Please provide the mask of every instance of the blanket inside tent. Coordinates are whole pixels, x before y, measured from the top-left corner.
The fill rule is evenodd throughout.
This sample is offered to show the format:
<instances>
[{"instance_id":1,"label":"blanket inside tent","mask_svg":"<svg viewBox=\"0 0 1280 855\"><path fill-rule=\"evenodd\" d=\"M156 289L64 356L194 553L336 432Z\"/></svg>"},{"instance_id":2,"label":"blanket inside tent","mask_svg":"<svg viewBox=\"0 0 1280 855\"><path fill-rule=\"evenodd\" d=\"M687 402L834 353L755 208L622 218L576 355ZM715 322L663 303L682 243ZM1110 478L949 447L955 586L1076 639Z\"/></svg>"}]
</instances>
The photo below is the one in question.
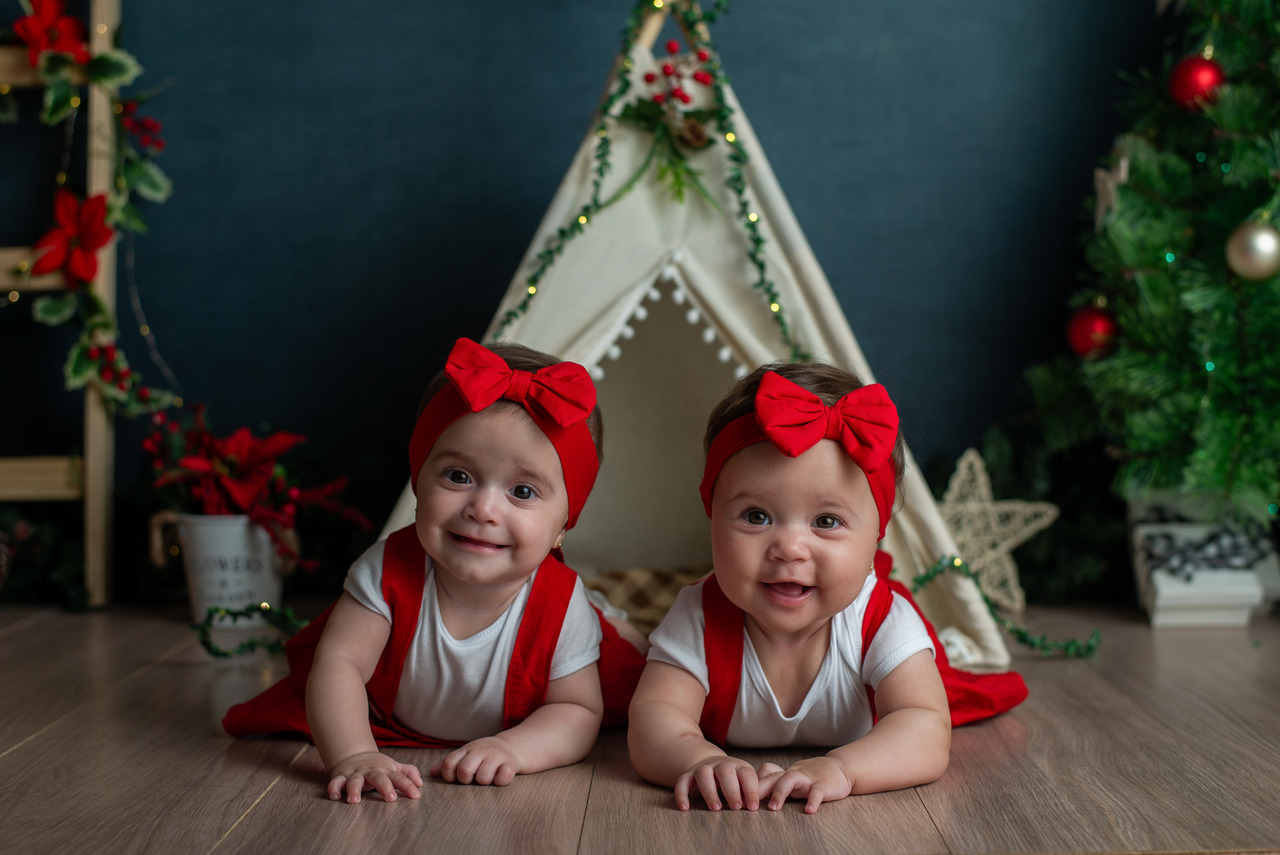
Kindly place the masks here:
<instances>
[{"instance_id":1,"label":"blanket inside tent","mask_svg":"<svg viewBox=\"0 0 1280 855\"><path fill-rule=\"evenodd\" d=\"M710 409L733 381L753 367L802 355L844 366L869 383L875 378L737 99L722 74L706 30L695 24L684 29L691 52L653 52L665 11L634 18L597 120L588 131L488 329L485 340L517 342L587 365L596 379L605 426L604 462L592 497L564 544L565 560L585 577L622 568L645 568L652 579L669 569L677 579L710 567L710 530L697 493L703 465L702 436ZM971 578L947 572L917 594L918 603L949 644L952 665L976 670L1003 669L1011 662L1002 635ZM908 582L957 549L913 458L908 454L904 485L882 547L894 557L893 578ZM415 500L407 486L384 529L384 534L413 521ZM688 168L681 200L673 190L671 172L661 172L672 153ZM670 78L663 66L681 70L686 101L669 110ZM700 149L679 142L699 137L683 124L694 122L710 141ZM710 86L699 82L701 69L715 71ZM889 390L896 396L911 396L910 384Z\"/></svg>"}]
</instances>

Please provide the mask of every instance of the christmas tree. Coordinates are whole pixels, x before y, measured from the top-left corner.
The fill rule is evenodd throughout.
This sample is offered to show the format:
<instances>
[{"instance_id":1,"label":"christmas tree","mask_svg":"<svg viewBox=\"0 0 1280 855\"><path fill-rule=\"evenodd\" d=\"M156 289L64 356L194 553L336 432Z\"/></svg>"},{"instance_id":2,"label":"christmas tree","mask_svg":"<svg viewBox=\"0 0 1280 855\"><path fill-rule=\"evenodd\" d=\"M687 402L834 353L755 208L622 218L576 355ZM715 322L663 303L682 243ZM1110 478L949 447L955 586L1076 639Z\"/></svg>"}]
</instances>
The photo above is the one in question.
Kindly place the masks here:
<instances>
[{"instance_id":1,"label":"christmas tree","mask_svg":"<svg viewBox=\"0 0 1280 855\"><path fill-rule=\"evenodd\" d=\"M1084 287L1072 297L1068 341L1075 354L1031 369L1027 375L1040 412L1047 445L1057 452L1099 437L1116 466L1115 490L1124 497L1138 496L1155 487L1212 496L1211 509L1221 516L1275 521L1280 494L1280 196L1280 4L1271 0L1193 0L1178 4L1179 28L1159 72L1148 71L1131 81L1123 112L1129 125L1096 175L1095 230L1087 236Z\"/></svg>"}]
</instances>

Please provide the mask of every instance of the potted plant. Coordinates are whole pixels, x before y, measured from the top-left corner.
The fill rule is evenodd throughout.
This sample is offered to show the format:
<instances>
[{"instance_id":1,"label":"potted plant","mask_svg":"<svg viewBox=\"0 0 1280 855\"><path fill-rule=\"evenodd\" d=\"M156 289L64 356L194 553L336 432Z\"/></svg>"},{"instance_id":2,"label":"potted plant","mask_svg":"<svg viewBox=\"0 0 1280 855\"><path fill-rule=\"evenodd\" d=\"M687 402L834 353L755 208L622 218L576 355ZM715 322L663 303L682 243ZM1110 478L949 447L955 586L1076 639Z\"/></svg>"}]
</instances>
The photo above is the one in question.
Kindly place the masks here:
<instances>
[{"instance_id":1,"label":"potted plant","mask_svg":"<svg viewBox=\"0 0 1280 855\"><path fill-rule=\"evenodd\" d=\"M152 416L153 429L141 443L152 464L155 488L165 509L151 519L152 563L165 564L171 546L181 550L194 621L204 621L210 608L237 610L263 603L278 604L284 575L296 568L313 569L317 562L301 557L296 525L299 508L314 507L367 529L372 525L363 514L337 500L347 481L344 476L314 488L301 487L280 458L305 440L303 435L280 431L258 439L245 427L219 437L210 428L204 406L198 404L174 419L163 411Z\"/></svg>"}]
</instances>

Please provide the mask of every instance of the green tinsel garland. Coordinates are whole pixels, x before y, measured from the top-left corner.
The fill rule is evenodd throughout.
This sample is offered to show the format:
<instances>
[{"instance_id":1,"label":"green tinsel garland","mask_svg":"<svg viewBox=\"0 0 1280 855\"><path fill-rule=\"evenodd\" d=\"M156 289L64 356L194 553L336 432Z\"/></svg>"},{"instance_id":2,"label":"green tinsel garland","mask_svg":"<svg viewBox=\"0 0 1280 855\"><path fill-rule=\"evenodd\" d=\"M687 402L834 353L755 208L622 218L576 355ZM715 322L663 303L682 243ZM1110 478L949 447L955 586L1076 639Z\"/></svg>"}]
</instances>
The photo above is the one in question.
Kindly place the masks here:
<instances>
[{"instance_id":1,"label":"green tinsel garland","mask_svg":"<svg viewBox=\"0 0 1280 855\"><path fill-rule=\"evenodd\" d=\"M1086 641L1075 639L1053 640L1044 635L1034 635L1024 627L999 615L997 608L990 598L982 591L977 576L964 561L955 557L943 557L923 573L912 579L911 589L914 594L946 572L958 572L974 581L994 620L1020 643L1029 648L1040 651L1047 655L1058 653L1066 657L1087 658L1095 653L1101 642L1101 631L1095 628Z\"/></svg>"},{"instance_id":2,"label":"green tinsel garland","mask_svg":"<svg viewBox=\"0 0 1280 855\"><path fill-rule=\"evenodd\" d=\"M736 217L746 233L748 245L747 255L759 275L752 288L765 296L792 362L811 357L792 337L776 285L769 277L763 250L766 241L761 232L758 214L754 213L746 194L747 185L743 170L749 158L732 122L733 111L726 102L724 72L712 42L700 35L702 25L713 22L727 7L727 0L718 0L710 11L699 11L685 3L673 3L673 10L680 16L685 32L693 35L695 50L706 50L710 57L706 67L712 77L717 127L723 140L730 148L728 177L725 182L737 198ZM630 14L624 29L616 85L610 89L599 108L596 128L597 140L591 198L567 224L557 230L556 237L536 255L537 265L526 279L526 294L517 305L503 314L495 338L501 338L508 326L526 312L542 279L569 242L584 231L594 215L623 197L647 169L652 157L652 152L633 176L606 201L600 198L603 181L611 168L609 121L616 118L609 113L631 90L631 52L647 11L661 7L652 0L640 0Z\"/></svg>"},{"instance_id":3,"label":"green tinsel garland","mask_svg":"<svg viewBox=\"0 0 1280 855\"><path fill-rule=\"evenodd\" d=\"M297 618L289 608L275 610L266 602L235 610L218 607L208 608L205 621L192 624L192 628L197 631L200 642L207 652L214 657L227 658L262 649L272 653L283 652L286 640L306 626L307 622ZM224 617L233 621L243 618L251 618L260 614L270 626L281 631L285 636L276 639L250 638L231 649L221 647L212 641L212 631L214 620Z\"/></svg>"}]
</instances>

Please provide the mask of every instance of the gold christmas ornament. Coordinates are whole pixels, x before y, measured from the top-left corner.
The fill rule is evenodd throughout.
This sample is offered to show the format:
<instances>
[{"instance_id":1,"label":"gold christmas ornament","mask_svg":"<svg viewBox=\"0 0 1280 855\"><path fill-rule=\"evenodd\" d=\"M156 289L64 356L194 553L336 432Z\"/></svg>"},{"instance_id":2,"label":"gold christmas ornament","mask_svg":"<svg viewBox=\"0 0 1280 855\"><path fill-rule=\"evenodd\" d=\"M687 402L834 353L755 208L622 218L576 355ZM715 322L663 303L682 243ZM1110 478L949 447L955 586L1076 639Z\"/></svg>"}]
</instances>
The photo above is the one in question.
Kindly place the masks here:
<instances>
[{"instance_id":1,"label":"gold christmas ornament","mask_svg":"<svg viewBox=\"0 0 1280 855\"><path fill-rule=\"evenodd\" d=\"M1229 237L1225 250L1226 260L1231 269L1242 278L1253 281L1265 280L1280 272L1280 232L1273 226L1265 222L1249 221L1238 227Z\"/></svg>"}]
</instances>

